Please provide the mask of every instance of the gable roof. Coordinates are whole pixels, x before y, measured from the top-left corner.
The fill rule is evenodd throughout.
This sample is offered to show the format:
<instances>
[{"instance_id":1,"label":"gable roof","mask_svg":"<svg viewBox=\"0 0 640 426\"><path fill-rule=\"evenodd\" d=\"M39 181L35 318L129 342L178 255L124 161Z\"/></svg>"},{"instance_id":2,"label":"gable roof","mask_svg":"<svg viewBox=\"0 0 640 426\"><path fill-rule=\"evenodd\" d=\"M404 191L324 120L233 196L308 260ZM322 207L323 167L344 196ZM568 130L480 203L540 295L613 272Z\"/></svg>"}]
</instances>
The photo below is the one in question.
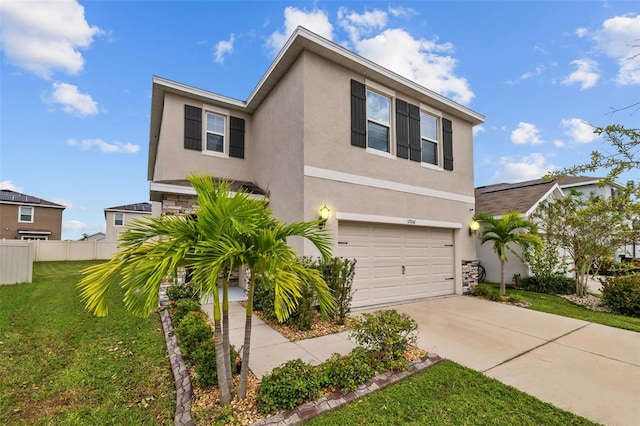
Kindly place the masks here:
<instances>
[{"instance_id":1,"label":"gable roof","mask_svg":"<svg viewBox=\"0 0 640 426\"><path fill-rule=\"evenodd\" d=\"M604 178L581 176L570 176L556 179L552 181L547 181L541 178L532 180L514 183L501 183L485 186L475 188L475 211L478 213L485 213L493 215L501 215L510 211L515 211L525 214L529 214L534 210L538 203L545 199L553 192L555 188L559 189L575 187L593 184L597 184ZM613 186L619 187L622 185L613 182Z\"/></svg>"},{"instance_id":2,"label":"gable roof","mask_svg":"<svg viewBox=\"0 0 640 426\"><path fill-rule=\"evenodd\" d=\"M253 113L285 74L303 51L309 51L338 64L391 89L399 91L418 99L428 98L430 103L442 111L475 125L483 123L485 117L478 113L381 66L349 50L302 27L297 27L246 101L238 100L156 76L153 76L150 127L148 169L148 181L153 180L153 173L161 124L165 93L173 93L206 103L210 105L223 107L227 109Z\"/></svg>"},{"instance_id":3,"label":"gable roof","mask_svg":"<svg viewBox=\"0 0 640 426\"><path fill-rule=\"evenodd\" d=\"M6 189L2 189L4 190L0 190L0 204L4 204L25 205L31 206L53 208L64 209L67 207L65 206L42 199L29 195Z\"/></svg>"},{"instance_id":4,"label":"gable roof","mask_svg":"<svg viewBox=\"0 0 640 426\"><path fill-rule=\"evenodd\" d=\"M142 203L137 203L118 206L107 208L104 209L105 213L108 211L113 212L131 212L145 214L150 214L152 211L152 207L151 203L147 202L140 202Z\"/></svg>"}]
</instances>

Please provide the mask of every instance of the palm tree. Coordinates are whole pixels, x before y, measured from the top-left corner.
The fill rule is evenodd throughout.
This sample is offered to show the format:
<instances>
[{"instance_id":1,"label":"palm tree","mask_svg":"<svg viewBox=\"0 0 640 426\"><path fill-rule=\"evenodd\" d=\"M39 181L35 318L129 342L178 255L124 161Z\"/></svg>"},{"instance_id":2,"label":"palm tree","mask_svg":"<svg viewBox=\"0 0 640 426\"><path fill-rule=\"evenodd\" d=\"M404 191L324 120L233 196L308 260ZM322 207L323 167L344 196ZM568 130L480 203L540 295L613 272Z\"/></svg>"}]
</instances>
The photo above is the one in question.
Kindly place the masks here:
<instances>
[{"instance_id":1,"label":"palm tree","mask_svg":"<svg viewBox=\"0 0 640 426\"><path fill-rule=\"evenodd\" d=\"M534 222L524 219L519 212L512 211L505 214L500 217L495 217L489 214L477 214L473 219L485 223L480 233L481 245L488 241L493 241L493 249L501 263L500 292L502 296L506 296L506 290L504 276L505 263L507 262L506 250L514 251L509 246L509 244L514 244L524 249L530 245L540 245L541 241L537 233L537 228Z\"/></svg>"},{"instance_id":2,"label":"palm tree","mask_svg":"<svg viewBox=\"0 0 640 426\"><path fill-rule=\"evenodd\" d=\"M280 318L286 318L296 304L301 280L314 280L314 273L299 267L295 253L286 243L286 237L296 235L306 237L327 257L330 242L328 234L318 228L317 222L283 225L273 218L266 201L252 198L244 190L231 193L229 183L222 181L217 184L209 177L193 175L187 177L196 191L199 208L197 216L163 216L133 222L121 236L120 251L108 262L88 268L78 286L86 307L100 317L108 314L106 298L111 285L121 285L125 290L124 303L133 314L147 316L156 309L160 284L179 267L188 267L192 271L193 283L202 295L213 296L213 311L216 346L217 368L222 406L230 403L232 386L229 352L228 302L227 293L229 271L245 264L253 271L249 289L250 296L258 277L273 284ZM321 308L325 311L332 303L328 287L321 278L316 280ZM245 345L243 368L248 368L249 346ZM218 288L221 277L223 296L221 311ZM246 390L246 370L243 383ZM250 314L248 322L250 335Z\"/></svg>"}]
</instances>

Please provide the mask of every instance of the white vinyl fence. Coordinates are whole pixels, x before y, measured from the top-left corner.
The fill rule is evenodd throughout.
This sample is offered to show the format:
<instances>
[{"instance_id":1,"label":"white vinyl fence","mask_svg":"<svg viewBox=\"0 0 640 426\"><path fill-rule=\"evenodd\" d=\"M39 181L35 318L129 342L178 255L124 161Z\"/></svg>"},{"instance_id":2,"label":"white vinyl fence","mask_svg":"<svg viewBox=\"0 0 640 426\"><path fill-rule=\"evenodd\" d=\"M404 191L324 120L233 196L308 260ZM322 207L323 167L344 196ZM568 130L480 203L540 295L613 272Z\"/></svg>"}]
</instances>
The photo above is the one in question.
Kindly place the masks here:
<instances>
[{"instance_id":1,"label":"white vinyl fence","mask_svg":"<svg viewBox=\"0 0 640 426\"><path fill-rule=\"evenodd\" d=\"M88 260L109 260L118 250L118 242L90 241L63 241L43 240L27 241L2 239L0 243L0 285L28 282L32 281L32 269L34 261L65 261Z\"/></svg>"},{"instance_id":2,"label":"white vinyl fence","mask_svg":"<svg viewBox=\"0 0 640 426\"><path fill-rule=\"evenodd\" d=\"M34 246L28 242L16 240L2 240L0 243L0 285L20 283L28 283L32 281L32 269L34 258Z\"/></svg>"}]
</instances>

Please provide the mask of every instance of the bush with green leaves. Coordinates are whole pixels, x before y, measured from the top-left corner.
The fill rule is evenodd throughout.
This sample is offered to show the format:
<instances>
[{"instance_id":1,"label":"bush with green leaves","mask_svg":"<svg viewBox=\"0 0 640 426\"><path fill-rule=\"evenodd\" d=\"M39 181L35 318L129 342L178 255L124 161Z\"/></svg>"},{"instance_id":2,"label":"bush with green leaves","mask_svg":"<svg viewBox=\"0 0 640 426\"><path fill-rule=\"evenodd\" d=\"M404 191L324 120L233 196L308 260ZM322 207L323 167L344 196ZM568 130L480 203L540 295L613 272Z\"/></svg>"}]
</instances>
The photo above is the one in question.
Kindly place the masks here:
<instances>
[{"instance_id":1,"label":"bush with green leaves","mask_svg":"<svg viewBox=\"0 0 640 426\"><path fill-rule=\"evenodd\" d=\"M253 304L254 311L262 311L262 314L265 319L276 320L274 300L275 300L274 289L268 288L261 280L257 280L254 287Z\"/></svg>"},{"instance_id":2,"label":"bush with green leaves","mask_svg":"<svg viewBox=\"0 0 640 426\"><path fill-rule=\"evenodd\" d=\"M318 367L321 375L323 387L331 389L335 389L343 391L352 391L356 389L358 385L364 383L373 377L375 373L369 353L362 347L356 347L348 355L342 355L335 353L327 360Z\"/></svg>"},{"instance_id":3,"label":"bush with green leaves","mask_svg":"<svg viewBox=\"0 0 640 426\"><path fill-rule=\"evenodd\" d=\"M213 331L207 320L206 314L201 311L187 313L174 330L177 336L182 354L186 359L191 360L193 357L197 348L205 342L213 340Z\"/></svg>"},{"instance_id":4,"label":"bush with green leaves","mask_svg":"<svg viewBox=\"0 0 640 426\"><path fill-rule=\"evenodd\" d=\"M493 288L490 284L484 283L480 283L470 288L469 293L473 296L479 297L494 301L500 301L501 297L499 291L495 288Z\"/></svg>"},{"instance_id":5,"label":"bush with green leaves","mask_svg":"<svg viewBox=\"0 0 640 426\"><path fill-rule=\"evenodd\" d=\"M315 294L311 286L304 282L300 287L301 296L298 302L298 304L295 310L287 320L286 323L295 325L298 329L303 331L310 330L312 327L313 318L318 314L314 306L315 298Z\"/></svg>"},{"instance_id":6,"label":"bush with green leaves","mask_svg":"<svg viewBox=\"0 0 640 426\"><path fill-rule=\"evenodd\" d=\"M360 345L372 350L384 366L394 369L405 366L403 355L409 347L416 344L418 327L417 322L408 315L392 309L379 311L374 313L364 313L355 323L350 335Z\"/></svg>"},{"instance_id":7,"label":"bush with green leaves","mask_svg":"<svg viewBox=\"0 0 640 426\"><path fill-rule=\"evenodd\" d=\"M515 286L523 290L541 293L552 294L574 294L576 290L576 286L575 279L567 277L563 275L553 274L546 274L548 275L543 275L524 277L514 276Z\"/></svg>"},{"instance_id":8,"label":"bush with green leaves","mask_svg":"<svg viewBox=\"0 0 640 426\"><path fill-rule=\"evenodd\" d=\"M171 286L167 287L166 292L168 298L172 301L176 301L182 299L191 299L195 301L200 301L200 296L197 290L191 285L187 283L188 284L175 284Z\"/></svg>"},{"instance_id":9,"label":"bush with green leaves","mask_svg":"<svg viewBox=\"0 0 640 426\"><path fill-rule=\"evenodd\" d=\"M288 361L288 362L279 367L273 369L271 374L263 376L261 383L256 399L258 410L262 413L272 413L280 410L291 409L305 402L317 399L322 396L322 385L321 378L315 367L299 359Z\"/></svg>"},{"instance_id":10,"label":"bush with green leaves","mask_svg":"<svg viewBox=\"0 0 640 426\"><path fill-rule=\"evenodd\" d=\"M215 341L211 339L203 342L196 347L192 355L192 361L196 374L195 380L199 387L204 387L218 385L217 366ZM239 354L235 347L231 344L230 349L230 358L231 366L235 367L239 359ZM232 369L232 374L237 374L236 367Z\"/></svg>"},{"instance_id":11,"label":"bush with green leaves","mask_svg":"<svg viewBox=\"0 0 640 426\"><path fill-rule=\"evenodd\" d=\"M636 317L640 317L640 274L624 275L607 277L602 286L603 304L612 308L618 312L624 315Z\"/></svg>"},{"instance_id":12,"label":"bush with green leaves","mask_svg":"<svg viewBox=\"0 0 640 426\"><path fill-rule=\"evenodd\" d=\"M179 300L170 302L169 310L174 328L177 327L185 316L187 314L191 312L201 312L201 307L200 303L195 301L191 299L177 299Z\"/></svg>"},{"instance_id":13,"label":"bush with green leaves","mask_svg":"<svg viewBox=\"0 0 640 426\"><path fill-rule=\"evenodd\" d=\"M325 262L323 259L309 260L312 266L318 269L323 274L323 278L330 288L336 302L336 308L332 316L338 324L344 324L347 316L350 312L353 293L352 287L355 274L356 259L349 259L338 257L334 257Z\"/></svg>"}]
</instances>

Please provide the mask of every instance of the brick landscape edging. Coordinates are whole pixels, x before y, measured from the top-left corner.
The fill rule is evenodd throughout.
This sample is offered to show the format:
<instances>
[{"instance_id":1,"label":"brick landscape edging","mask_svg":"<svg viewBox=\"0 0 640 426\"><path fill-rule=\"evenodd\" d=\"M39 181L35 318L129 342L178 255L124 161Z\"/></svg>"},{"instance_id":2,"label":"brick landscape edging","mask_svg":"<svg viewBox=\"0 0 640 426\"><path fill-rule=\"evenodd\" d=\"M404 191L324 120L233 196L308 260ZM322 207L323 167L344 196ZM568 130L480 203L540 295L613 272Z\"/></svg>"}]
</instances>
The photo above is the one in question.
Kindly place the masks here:
<instances>
[{"instance_id":1,"label":"brick landscape edging","mask_svg":"<svg viewBox=\"0 0 640 426\"><path fill-rule=\"evenodd\" d=\"M160 296L160 315L171 368L174 379L176 390L176 408L174 420L176 425L183 426L195 426L191 419L191 410L192 388L191 380L189 372L183 360L176 336L173 332L173 327L171 319L167 309L169 302L165 292L166 287L161 285Z\"/></svg>"},{"instance_id":2,"label":"brick landscape edging","mask_svg":"<svg viewBox=\"0 0 640 426\"><path fill-rule=\"evenodd\" d=\"M343 392L344 391L335 392L316 401L306 403L295 408L277 414L271 417L254 422L249 426L286 425L298 425L305 421L324 413L335 409L352 401L363 397L377 390L382 389L403 379L422 371L427 368L438 363L443 360L436 354L430 354L426 356L411 362L411 369L406 371L394 372L388 372L375 377L366 383L359 385L355 391Z\"/></svg>"}]
</instances>

